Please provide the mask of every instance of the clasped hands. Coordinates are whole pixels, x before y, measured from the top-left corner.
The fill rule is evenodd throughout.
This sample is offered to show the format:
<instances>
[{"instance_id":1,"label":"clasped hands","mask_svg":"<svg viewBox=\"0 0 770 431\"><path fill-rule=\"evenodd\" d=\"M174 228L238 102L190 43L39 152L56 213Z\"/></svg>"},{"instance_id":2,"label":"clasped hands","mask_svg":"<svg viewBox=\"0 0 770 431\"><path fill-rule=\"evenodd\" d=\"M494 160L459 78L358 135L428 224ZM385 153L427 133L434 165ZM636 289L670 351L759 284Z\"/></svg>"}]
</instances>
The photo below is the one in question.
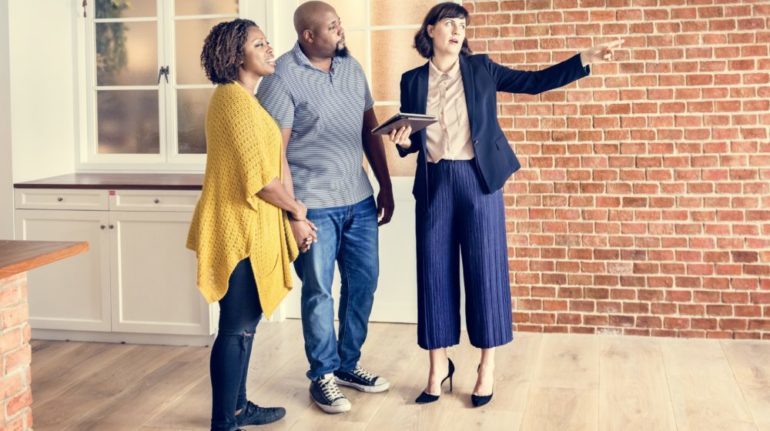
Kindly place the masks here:
<instances>
[{"instance_id":1,"label":"clasped hands","mask_svg":"<svg viewBox=\"0 0 770 431\"><path fill-rule=\"evenodd\" d=\"M299 248L300 252L304 253L308 251L313 243L317 241L317 228L311 221L307 219L307 207L300 201L296 199L296 206L295 210L289 212L290 218L290 222L292 233Z\"/></svg>"}]
</instances>

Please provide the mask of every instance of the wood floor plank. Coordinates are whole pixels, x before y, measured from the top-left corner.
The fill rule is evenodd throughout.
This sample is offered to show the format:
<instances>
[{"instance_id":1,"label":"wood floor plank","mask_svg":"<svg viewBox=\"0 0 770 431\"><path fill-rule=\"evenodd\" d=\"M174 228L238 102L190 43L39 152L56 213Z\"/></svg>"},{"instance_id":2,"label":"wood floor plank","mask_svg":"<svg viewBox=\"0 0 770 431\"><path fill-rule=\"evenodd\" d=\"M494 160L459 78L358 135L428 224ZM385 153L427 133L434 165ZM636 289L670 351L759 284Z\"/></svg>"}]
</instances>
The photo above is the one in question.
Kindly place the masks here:
<instances>
[{"instance_id":1,"label":"wood floor plank","mask_svg":"<svg viewBox=\"0 0 770 431\"><path fill-rule=\"evenodd\" d=\"M658 339L651 338L606 336L601 338L600 369L599 429L608 431L619 430L631 431L635 430L676 431L676 425L670 400L663 359Z\"/></svg>"},{"instance_id":2,"label":"wood floor plank","mask_svg":"<svg viewBox=\"0 0 770 431\"><path fill-rule=\"evenodd\" d=\"M115 403L122 393L133 388L145 373L150 373L184 351L180 348L157 346L130 346L134 349L127 350L115 360L108 365L89 375L80 377L75 384L59 394L56 398L43 402L38 410L45 410L48 414L42 417L35 417L35 429L54 429L58 430L69 429L79 429L79 421L93 410L110 403ZM62 427L61 417L67 417L70 427Z\"/></svg>"},{"instance_id":3,"label":"wood floor plank","mask_svg":"<svg viewBox=\"0 0 770 431\"><path fill-rule=\"evenodd\" d=\"M185 347L182 352L153 371L146 373L131 386L107 403L100 406L81 418L76 426L79 431L96 430L103 429L118 430L127 423L142 421L147 421L165 407L176 399L180 393L185 393L200 380L207 377L208 369L205 362L209 355L209 349L198 347Z\"/></svg>"},{"instance_id":4,"label":"wood floor plank","mask_svg":"<svg viewBox=\"0 0 770 431\"><path fill-rule=\"evenodd\" d=\"M71 342L52 341L44 340L46 341L31 340L31 345L32 357L35 362L33 365L37 374L42 376L52 372L59 374L60 369L64 358L70 357L72 351L80 347L83 343Z\"/></svg>"},{"instance_id":5,"label":"wood floor plank","mask_svg":"<svg viewBox=\"0 0 770 431\"><path fill-rule=\"evenodd\" d=\"M731 341L723 341L721 345L735 377L759 430L770 431L770 344L766 342L754 341Z\"/></svg>"},{"instance_id":6,"label":"wood floor plank","mask_svg":"<svg viewBox=\"0 0 770 431\"><path fill-rule=\"evenodd\" d=\"M69 349L67 354L54 356L58 359L50 362L43 352L39 356L34 351L31 365L33 377L32 381L33 401L36 405L45 405L50 401L58 398L66 391L83 381L109 367L123 356L140 348L136 346L120 345L101 343L61 343L72 345L74 349ZM40 426L37 421L35 427Z\"/></svg>"},{"instance_id":7,"label":"wood floor plank","mask_svg":"<svg viewBox=\"0 0 770 431\"><path fill-rule=\"evenodd\" d=\"M709 340L684 340L660 339L674 414L678 430L683 431L719 430L730 431L757 430L755 424L721 347L719 343Z\"/></svg>"},{"instance_id":8,"label":"wood floor plank","mask_svg":"<svg viewBox=\"0 0 770 431\"><path fill-rule=\"evenodd\" d=\"M413 325L372 324L361 364L391 380L392 388L382 394L366 394L344 387L354 407L348 414L326 415L311 402L308 392L307 368L300 321L292 320L259 325L249 370L249 398L261 405L279 405L287 408L286 418L261 430L467 430L471 429L544 431L597 430L769 430L770 392L770 344L763 342L693 340L551 334L519 334L514 342L498 349L494 401L479 409L471 408L469 397L475 382L479 351L468 344L465 333L460 345L448 351L457 366L452 394L445 391L437 403L417 405L413 400L423 389L427 379L428 354L416 345ZM210 419L210 385L208 371L210 348L34 341L32 345L33 411L36 430L96 430L125 431L208 430Z\"/></svg>"},{"instance_id":9,"label":"wood floor plank","mask_svg":"<svg viewBox=\"0 0 770 431\"><path fill-rule=\"evenodd\" d=\"M154 416L143 422L143 427L151 429L207 430L210 428L211 410L211 393L209 376L205 375L197 379L189 390L179 394L175 399L167 403Z\"/></svg>"},{"instance_id":10,"label":"wood floor plank","mask_svg":"<svg viewBox=\"0 0 770 431\"><path fill-rule=\"evenodd\" d=\"M597 429L598 421L597 396L596 392L592 390L563 387L533 387L530 391L528 406L524 416L521 429L528 431L583 431Z\"/></svg>"},{"instance_id":11,"label":"wood floor plank","mask_svg":"<svg viewBox=\"0 0 770 431\"><path fill-rule=\"evenodd\" d=\"M522 430L544 431L549 430L591 430L598 428L599 344L597 336L555 334L544 336L541 346L537 369L532 381L527 404L522 423Z\"/></svg>"},{"instance_id":12,"label":"wood floor plank","mask_svg":"<svg viewBox=\"0 0 770 431\"><path fill-rule=\"evenodd\" d=\"M539 387L559 387L581 389L590 389L598 387L599 366L599 337L590 335L564 334L552 334L544 337L541 345L538 366L533 383Z\"/></svg>"}]
</instances>

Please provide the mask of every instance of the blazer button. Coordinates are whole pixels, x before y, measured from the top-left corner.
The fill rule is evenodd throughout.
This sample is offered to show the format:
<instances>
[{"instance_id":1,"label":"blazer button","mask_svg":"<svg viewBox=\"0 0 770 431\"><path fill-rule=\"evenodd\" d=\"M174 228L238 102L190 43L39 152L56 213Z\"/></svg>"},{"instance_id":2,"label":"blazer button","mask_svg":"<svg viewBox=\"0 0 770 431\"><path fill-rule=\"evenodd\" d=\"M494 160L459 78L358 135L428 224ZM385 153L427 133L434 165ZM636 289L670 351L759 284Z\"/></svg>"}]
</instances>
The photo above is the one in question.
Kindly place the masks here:
<instances>
[{"instance_id":1,"label":"blazer button","mask_svg":"<svg viewBox=\"0 0 770 431\"><path fill-rule=\"evenodd\" d=\"M478 140L473 140L472 144L475 146L478 145Z\"/></svg>"}]
</instances>

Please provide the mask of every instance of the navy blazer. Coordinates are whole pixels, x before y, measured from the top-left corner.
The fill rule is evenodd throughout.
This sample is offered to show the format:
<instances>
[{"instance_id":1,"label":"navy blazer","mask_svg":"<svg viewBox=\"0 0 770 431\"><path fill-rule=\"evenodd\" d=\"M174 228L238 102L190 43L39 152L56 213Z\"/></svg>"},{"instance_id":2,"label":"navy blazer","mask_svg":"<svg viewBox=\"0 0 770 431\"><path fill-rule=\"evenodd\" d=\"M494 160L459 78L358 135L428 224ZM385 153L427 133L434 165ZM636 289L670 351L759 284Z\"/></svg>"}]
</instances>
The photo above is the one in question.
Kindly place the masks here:
<instances>
[{"instance_id":1,"label":"navy blazer","mask_svg":"<svg viewBox=\"0 0 770 431\"><path fill-rule=\"evenodd\" d=\"M483 55L460 56L459 60L469 120L471 141L474 149L476 165L481 175L485 192L492 193L500 189L511 175L521 167L497 120L497 92L536 94L568 84L589 74L590 68L582 65L579 54L565 61L539 71L518 71L497 64ZM401 112L425 114L428 90L429 65L425 64L402 74L400 86ZM411 144L408 148L396 147L401 157L419 151L413 194L419 200L428 198L428 190L426 146L426 132L424 128L410 136Z\"/></svg>"}]
</instances>

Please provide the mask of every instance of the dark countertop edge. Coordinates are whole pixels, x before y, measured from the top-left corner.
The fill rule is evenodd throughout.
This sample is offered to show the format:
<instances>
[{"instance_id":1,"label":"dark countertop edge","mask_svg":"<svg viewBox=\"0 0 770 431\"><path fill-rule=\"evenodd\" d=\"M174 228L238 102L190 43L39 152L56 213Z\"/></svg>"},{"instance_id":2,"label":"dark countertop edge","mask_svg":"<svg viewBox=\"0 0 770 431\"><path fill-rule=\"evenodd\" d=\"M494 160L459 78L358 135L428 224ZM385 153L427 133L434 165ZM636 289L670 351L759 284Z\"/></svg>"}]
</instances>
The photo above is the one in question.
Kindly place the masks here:
<instances>
[{"instance_id":1,"label":"dark countertop edge","mask_svg":"<svg viewBox=\"0 0 770 431\"><path fill-rule=\"evenodd\" d=\"M4 240L0 242L0 253L2 264L0 264L0 280L2 280L21 273L27 272L36 268L88 251L89 247L88 242L34 241ZM11 257L5 256L5 253L11 253Z\"/></svg>"},{"instance_id":2,"label":"dark countertop edge","mask_svg":"<svg viewBox=\"0 0 770 431\"><path fill-rule=\"evenodd\" d=\"M28 183L14 183L14 189L101 189L108 190L112 189L133 190L185 190L198 191L202 190L202 185L171 185L149 184L144 184L140 185L136 184L56 184L36 183L32 184Z\"/></svg>"},{"instance_id":3,"label":"dark countertop edge","mask_svg":"<svg viewBox=\"0 0 770 431\"><path fill-rule=\"evenodd\" d=\"M101 189L106 190L112 189L135 190L184 190L197 191L201 190L204 175L200 173L89 173L73 173L33 180L13 183L15 189Z\"/></svg>"}]
</instances>

